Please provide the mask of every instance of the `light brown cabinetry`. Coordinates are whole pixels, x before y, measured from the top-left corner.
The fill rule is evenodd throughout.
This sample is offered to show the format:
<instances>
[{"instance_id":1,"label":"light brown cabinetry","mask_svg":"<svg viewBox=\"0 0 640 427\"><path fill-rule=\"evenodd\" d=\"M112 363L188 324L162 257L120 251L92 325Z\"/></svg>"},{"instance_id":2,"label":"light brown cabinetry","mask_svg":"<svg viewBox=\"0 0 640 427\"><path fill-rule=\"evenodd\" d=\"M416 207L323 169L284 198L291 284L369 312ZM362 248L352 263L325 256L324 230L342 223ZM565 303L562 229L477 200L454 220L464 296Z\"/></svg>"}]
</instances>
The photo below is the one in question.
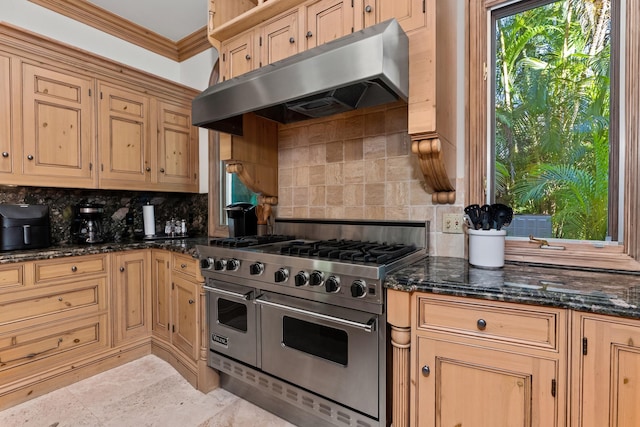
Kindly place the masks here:
<instances>
[{"instance_id":1,"label":"light brown cabinetry","mask_svg":"<svg viewBox=\"0 0 640 427\"><path fill-rule=\"evenodd\" d=\"M537 426L541 427L564 426L566 354L566 316L563 310L543 309L496 303L488 304L478 301L436 297L416 296L417 317L414 332L415 355L412 372L415 383L414 415L415 425L426 426L472 425L482 427Z\"/></svg>"},{"instance_id":2,"label":"light brown cabinetry","mask_svg":"<svg viewBox=\"0 0 640 427\"><path fill-rule=\"evenodd\" d=\"M249 30L238 35L222 44L222 52L223 70L222 74L223 80L228 80L243 74L256 68L256 61L254 53L254 30Z\"/></svg>"},{"instance_id":3,"label":"light brown cabinetry","mask_svg":"<svg viewBox=\"0 0 640 427\"><path fill-rule=\"evenodd\" d=\"M149 268L149 251L145 250L122 252L113 254L113 271L112 275L114 318L114 343L118 345L131 341L148 339L151 331L151 292Z\"/></svg>"},{"instance_id":4,"label":"light brown cabinetry","mask_svg":"<svg viewBox=\"0 0 640 427\"><path fill-rule=\"evenodd\" d=\"M94 162L94 103L92 93L94 82L92 78L81 73L64 72L30 64L22 63L22 151L19 169L25 177L25 183L43 183L45 178L51 178L68 186L91 187L95 185Z\"/></svg>"},{"instance_id":5,"label":"light brown cabinetry","mask_svg":"<svg viewBox=\"0 0 640 427\"><path fill-rule=\"evenodd\" d=\"M171 257L169 252L160 250L152 250L151 257L151 280L152 300L151 304L152 316L152 329L154 336L170 341L171 329L170 311L171 272Z\"/></svg>"},{"instance_id":6,"label":"light brown cabinetry","mask_svg":"<svg viewBox=\"0 0 640 427\"><path fill-rule=\"evenodd\" d=\"M191 125L191 102L197 91L149 75L32 34L26 34L14 28L0 25L0 169L0 184L162 191L198 192L198 129Z\"/></svg>"},{"instance_id":7,"label":"light brown cabinetry","mask_svg":"<svg viewBox=\"0 0 640 427\"><path fill-rule=\"evenodd\" d=\"M315 47L341 37L352 32L354 23L354 14L352 5L345 0L313 0L303 5L303 14L306 18L304 33L305 41L305 50Z\"/></svg>"},{"instance_id":8,"label":"light brown cabinetry","mask_svg":"<svg viewBox=\"0 0 640 427\"><path fill-rule=\"evenodd\" d=\"M297 9L268 22L258 29L260 52L260 57L259 66L264 66L288 57L293 55L299 52L300 41L298 31L299 31L298 18L299 14Z\"/></svg>"},{"instance_id":9,"label":"light brown cabinetry","mask_svg":"<svg viewBox=\"0 0 640 427\"><path fill-rule=\"evenodd\" d=\"M56 383L61 371L73 371L73 366L109 350L111 343L107 259L105 255L92 255L65 260L57 259L3 265L0 272L0 409L22 400L31 395L36 396L51 389L49 382Z\"/></svg>"},{"instance_id":10,"label":"light brown cabinetry","mask_svg":"<svg viewBox=\"0 0 640 427\"><path fill-rule=\"evenodd\" d=\"M185 354L196 361L198 354L198 340L199 330L196 328L199 326L198 317L198 292L200 285L179 274L174 274L172 278L172 285L171 289L172 297L171 305L172 309L172 343Z\"/></svg>"},{"instance_id":11,"label":"light brown cabinetry","mask_svg":"<svg viewBox=\"0 0 640 427\"><path fill-rule=\"evenodd\" d=\"M640 411L638 405L640 401L640 322L636 320L624 319L578 313L574 313L573 358L572 421L571 425L577 427L628 427L640 425Z\"/></svg>"}]
</instances>

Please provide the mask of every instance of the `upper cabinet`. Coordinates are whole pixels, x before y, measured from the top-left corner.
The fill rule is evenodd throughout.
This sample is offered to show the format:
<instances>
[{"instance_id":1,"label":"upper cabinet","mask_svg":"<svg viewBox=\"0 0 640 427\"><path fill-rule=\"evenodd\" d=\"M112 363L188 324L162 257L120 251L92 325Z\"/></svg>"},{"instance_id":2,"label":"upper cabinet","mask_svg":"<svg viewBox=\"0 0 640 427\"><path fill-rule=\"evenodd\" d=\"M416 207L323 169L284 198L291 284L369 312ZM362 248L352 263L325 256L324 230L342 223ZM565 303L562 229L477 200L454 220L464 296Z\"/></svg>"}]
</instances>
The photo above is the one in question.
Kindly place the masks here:
<instances>
[{"instance_id":1,"label":"upper cabinet","mask_svg":"<svg viewBox=\"0 0 640 427\"><path fill-rule=\"evenodd\" d=\"M93 117L94 113L93 92L93 78L77 73L70 73L58 71L26 63L22 63L23 86L22 91L22 133L23 139L22 150L15 153L19 156L25 183L42 183L44 178L51 178L64 185L71 186L90 187L94 185Z\"/></svg>"},{"instance_id":2,"label":"upper cabinet","mask_svg":"<svg viewBox=\"0 0 640 427\"><path fill-rule=\"evenodd\" d=\"M263 25L259 30L259 36L260 56L259 65L264 66L293 55L299 52L300 41L298 32L299 30L298 18L299 14L297 9L276 18Z\"/></svg>"},{"instance_id":3,"label":"upper cabinet","mask_svg":"<svg viewBox=\"0 0 640 427\"><path fill-rule=\"evenodd\" d=\"M191 125L191 102L197 91L89 54L30 33L24 33L14 27L0 26L0 184L9 184L74 188L92 188L163 191L198 192L198 129Z\"/></svg>"},{"instance_id":4,"label":"upper cabinet","mask_svg":"<svg viewBox=\"0 0 640 427\"><path fill-rule=\"evenodd\" d=\"M305 41L305 49L310 49L338 38L353 32L354 13L354 9L350 2L346 0L314 0L303 5L303 16L306 16L306 24L304 33Z\"/></svg>"},{"instance_id":5,"label":"upper cabinet","mask_svg":"<svg viewBox=\"0 0 640 427\"><path fill-rule=\"evenodd\" d=\"M223 80L234 78L256 68L256 62L254 56L254 31L250 30L238 35L222 44L222 57L223 69L222 76Z\"/></svg>"}]
</instances>

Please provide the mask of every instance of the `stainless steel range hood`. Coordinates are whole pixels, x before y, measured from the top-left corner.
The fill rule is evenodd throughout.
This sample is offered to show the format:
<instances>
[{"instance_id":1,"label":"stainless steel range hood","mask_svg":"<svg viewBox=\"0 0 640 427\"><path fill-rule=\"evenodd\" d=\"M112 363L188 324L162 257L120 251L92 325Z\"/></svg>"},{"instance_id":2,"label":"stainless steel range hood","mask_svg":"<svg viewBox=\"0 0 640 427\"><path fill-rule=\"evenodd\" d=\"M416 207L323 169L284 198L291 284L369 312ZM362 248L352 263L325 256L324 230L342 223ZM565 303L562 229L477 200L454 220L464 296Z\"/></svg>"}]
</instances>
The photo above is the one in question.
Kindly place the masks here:
<instances>
[{"instance_id":1,"label":"stainless steel range hood","mask_svg":"<svg viewBox=\"0 0 640 427\"><path fill-rule=\"evenodd\" d=\"M195 98L192 105L193 125L242 136L242 114L250 112L281 123L289 123L312 118L328 116L355 109L408 99L408 38L396 20L392 19L314 48L210 87Z\"/></svg>"}]
</instances>

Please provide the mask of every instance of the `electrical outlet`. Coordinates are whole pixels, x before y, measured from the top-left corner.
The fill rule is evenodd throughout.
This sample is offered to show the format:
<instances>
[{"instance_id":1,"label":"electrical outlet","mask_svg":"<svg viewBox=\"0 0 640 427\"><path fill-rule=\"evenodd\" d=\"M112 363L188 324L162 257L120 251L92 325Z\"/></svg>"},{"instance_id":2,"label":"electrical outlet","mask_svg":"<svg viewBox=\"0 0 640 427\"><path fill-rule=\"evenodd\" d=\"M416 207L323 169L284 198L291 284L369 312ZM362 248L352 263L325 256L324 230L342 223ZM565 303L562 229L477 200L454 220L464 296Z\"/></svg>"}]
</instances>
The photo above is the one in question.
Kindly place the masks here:
<instances>
[{"instance_id":1,"label":"electrical outlet","mask_svg":"<svg viewBox=\"0 0 640 427\"><path fill-rule=\"evenodd\" d=\"M443 214L443 233L454 233L459 234L463 233L463 214Z\"/></svg>"}]
</instances>

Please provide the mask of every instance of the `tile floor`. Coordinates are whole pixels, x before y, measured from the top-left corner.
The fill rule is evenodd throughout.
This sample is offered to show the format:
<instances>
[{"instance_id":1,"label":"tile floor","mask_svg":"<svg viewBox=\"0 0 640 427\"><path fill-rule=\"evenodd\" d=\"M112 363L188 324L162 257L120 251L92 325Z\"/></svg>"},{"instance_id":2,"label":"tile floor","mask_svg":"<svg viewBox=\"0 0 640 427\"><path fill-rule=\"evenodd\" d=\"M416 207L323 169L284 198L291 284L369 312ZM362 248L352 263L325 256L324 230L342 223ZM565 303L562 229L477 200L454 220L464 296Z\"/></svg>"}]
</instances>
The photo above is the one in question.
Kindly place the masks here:
<instances>
[{"instance_id":1,"label":"tile floor","mask_svg":"<svg viewBox=\"0 0 640 427\"><path fill-rule=\"evenodd\" d=\"M197 391L167 363L154 355L150 355L0 412L0 427L73 427L80 426L103 427L111 426L126 427L140 427L144 426L163 427L291 427L295 426L222 389L218 389L206 394Z\"/></svg>"}]
</instances>

